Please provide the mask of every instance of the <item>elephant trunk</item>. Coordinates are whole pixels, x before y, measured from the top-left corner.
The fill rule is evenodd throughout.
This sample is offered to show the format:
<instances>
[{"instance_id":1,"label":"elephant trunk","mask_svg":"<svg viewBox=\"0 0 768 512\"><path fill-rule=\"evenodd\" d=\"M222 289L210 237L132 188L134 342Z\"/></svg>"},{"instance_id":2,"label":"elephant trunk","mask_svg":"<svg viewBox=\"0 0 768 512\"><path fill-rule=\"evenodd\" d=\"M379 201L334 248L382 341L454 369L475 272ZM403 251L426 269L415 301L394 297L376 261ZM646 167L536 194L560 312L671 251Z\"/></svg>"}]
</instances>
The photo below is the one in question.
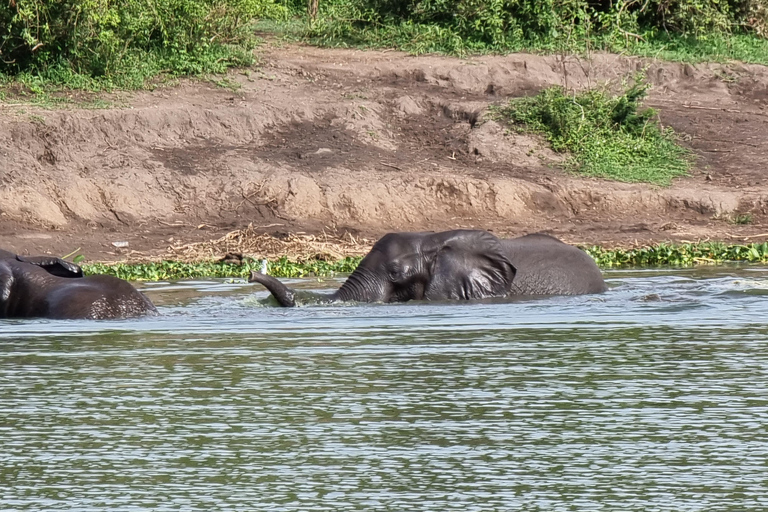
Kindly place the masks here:
<instances>
[{"instance_id":1,"label":"elephant trunk","mask_svg":"<svg viewBox=\"0 0 768 512\"><path fill-rule=\"evenodd\" d=\"M278 280L268 275L260 273L256 271L252 271L248 282L256 282L261 284L267 288L282 307L295 307L296 303L295 302L294 291L288 288Z\"/></svg>"}]
</instances>

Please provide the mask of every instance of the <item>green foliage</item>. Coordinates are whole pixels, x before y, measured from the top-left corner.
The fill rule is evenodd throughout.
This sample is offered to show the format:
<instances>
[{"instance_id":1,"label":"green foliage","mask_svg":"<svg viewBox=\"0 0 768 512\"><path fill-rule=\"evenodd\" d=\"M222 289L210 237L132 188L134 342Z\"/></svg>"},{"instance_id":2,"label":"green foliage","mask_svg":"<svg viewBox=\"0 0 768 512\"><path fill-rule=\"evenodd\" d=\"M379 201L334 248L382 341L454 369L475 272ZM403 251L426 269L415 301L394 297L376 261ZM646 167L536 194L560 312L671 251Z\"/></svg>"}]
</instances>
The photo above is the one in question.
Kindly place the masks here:
<instances>
[{"instance_id":1,"label":"green foliage","mask_svg":"<svg viewBox=\"0 0 768 512\"><path fill-rule=\"evenodd\" d=\"M50 81L71 84L77 76L102 78L117 85L133 85L161 71L182 74L223 71L227 66L251 63L251 52L256 40L248 26L255 17L284 17L288 10L270 0L84 0L78 2L55 0L11 0L0 7L0 74L15 76L24 73L41 76Z\"/></svg>"},{"instance_id":2,"label":"green foliage","mask_svg":"<svg viewBox=\"0 0 768 512\"><path fill-rule=\"evenodd\" d=\"M185 263L169 261L141 264L81 264L85 274L107 274L131 281L146 281L173 280L204 277L236 277L247 278L253 270L259 271L261 267L261 261L246 258L242 265L215 262ZM292 261L284 257L274 261L269 261L269 275L286 278L316 276L331 276L337 273L351 273L357 266L362 258L358 257L349 257L331 262L323 260L311 260L300 262Z\"/></svg>"},{"instance_id":3,"label":"green foliage","mask_svg":"<svg viewBox=\"0 0 768 512\"><path fill-rule=\"evenodd\" d=\"M668 265L679 266L689 266L701 263L717 263L729 261L736 262L768 263L768 242L742 245L729 245L718 242L702 242L676 245L660 244L656 246L625 250L619 249L610 250L595 246L582 248L603 268L629 266L642 267Z\"/></svg>"},{"instance_id":4,"label":"green foliage","mask_svg":"<svg viewBox=\"0 0 768 512\"><path fill-rule=\"evenodd\" d=\"M396 41L412 51L421 52L443 49L460 54L463 50L500 49L513 47L525 41L550 40L562 35L563 27L588 26L590 21L587 3L579 0L332 0L320 4L320 18L310 29L309 36L326 41L347 41L358 44L368 42L376 44L392 45Z\"/></svg>"},{"instance_id":5,"label":"green foliage","mask_svg":"<svg viewBox=\"0 0 768 512\"><path fill-rule=\"evenodd\" d=\"M594 89L573 95L558 87L546 89L534 97L515 98L499 112L503 117L527 129L544 134L554 150L572 154L567 166L582 174L629 182L646 182L668 186L672 178L686 174L691 164L686 150L676 144L674 134L670 128L661 128L652 109L640 109L640 103L648 87L638 79L618 95L610 95L606 90Z\"/></svg>"},{"instance_id":6,"label":"green foliage","mask_svg":"<svg viewBox=\"0 0 768 512\"><path fill-rule=\"evenodd\" d=\"M753 216L748 213L744 214L734 214L732 218L732 223L739 225L745 225L753 223Z\"/></svg>"},{"instance_id":7,"label":"green foliage","mask_svg":"<svg viewBox=\"0 0 768 512\"><path fill-rule=\"evenodd\" d=\"M307 29L297 34L293 25L285 27L287 31L318 44L335 46L394 47L415 53L440 52L459 54L486 52L537 51L580 52L594 50L616 51L684 61L715 60L735 60L768 63L768 41L759 38L768 36L768 0L642 0L595 1L591 0L325 0L320 2L320 15L310 22ZM283 0L283 4L295 14L304 16L306 1Z\"/></svg>"}]
</instances>

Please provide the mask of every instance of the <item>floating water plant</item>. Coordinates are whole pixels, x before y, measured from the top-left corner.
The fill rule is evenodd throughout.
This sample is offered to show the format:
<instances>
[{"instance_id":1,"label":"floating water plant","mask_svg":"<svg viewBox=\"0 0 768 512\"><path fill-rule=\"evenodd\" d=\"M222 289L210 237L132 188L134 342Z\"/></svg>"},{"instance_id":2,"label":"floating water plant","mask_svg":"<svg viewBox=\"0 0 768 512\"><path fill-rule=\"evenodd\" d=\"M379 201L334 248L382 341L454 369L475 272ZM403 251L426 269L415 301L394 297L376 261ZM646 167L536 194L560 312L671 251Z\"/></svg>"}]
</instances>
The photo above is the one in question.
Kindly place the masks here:
<instances>
[{"instance_id":1,"label":"floating water plant","mask_svg":"<svg viewBox=\"0 0 768 512\"><path fill-rule=\"evenodd\" d=\"M681 266L689 266L702 263L720 263L728 261L737 262L768 263L768 242L739 245L729 245L718 242L702 242L698 243L668 244L659 244L654 246L631 249L605 249L599 246L583 247L584 250L592 256L600 267L604 268L628 266L660 266L664 265Z\"/></svg>"},{"instance_id":2,"label":"floating water plant","mask_svg":"<svg viewBox=\"0 0 768 512\"><path fill-rule=\"evenodd\" d=\"M253 270L258 271L262 270L262 261L248 258L244 258L243 264L216 262L185 263L171 261L131 264L124 263L106 264L99 263L82 265L85 274L107 274L131 281L146 281L173 280L206 277L238 277L247 278ZM310 260L299 262L289 260L286 256L269 262L269 275L286 278L317 276L327 277L340 273L350 273L355 269L362 257L349 257L334 261Z\"/></svg>"}]
</instances>

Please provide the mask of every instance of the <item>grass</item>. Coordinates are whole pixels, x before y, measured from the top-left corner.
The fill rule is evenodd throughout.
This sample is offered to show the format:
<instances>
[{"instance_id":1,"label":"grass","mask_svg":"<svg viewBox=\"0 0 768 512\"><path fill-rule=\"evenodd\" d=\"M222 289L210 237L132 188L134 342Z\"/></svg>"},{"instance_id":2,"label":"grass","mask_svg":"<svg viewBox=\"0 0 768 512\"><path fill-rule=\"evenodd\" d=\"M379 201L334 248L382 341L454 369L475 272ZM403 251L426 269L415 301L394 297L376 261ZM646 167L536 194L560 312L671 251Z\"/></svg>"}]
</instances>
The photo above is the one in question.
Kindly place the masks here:
<instances>
[{"instance_id":1,"label":"grass","mask_svg":"<svg viewBox=\"0 0 768 512\"><path fill-rule=\"evenodd\" d=\"M716 242L699 242L701 243L663 244L632 249L606 249L599 246L581 247L603 268L677 266L682 267L700 264L731 262L768 263L768 242L742 245L732 245ZM260 270L261 261L245 259L243 265L214 262L186 263L168 261L140 264L81 264L86 275L107 274L131 281L153 281L198 278L247 278L252 270ZM318 260L292 261L284 257L269 263L269 273L275 277L290 278L315 276L324 277L352 273L363 257L349 257L333 261Z\"/></svg>"},{"instance_id":2,"label":"grass","mask_svg":"<svg viewBox=\"0 0 768 512\"><path fill-rule=\"evenodd\" d=\"M565 167L580 174L626 182L644 182L665 186L669 185L673 178L686 174L693 163L687 150L677 144L674 131L660 126L653 109L642 109L640 105L648 87L638 77L633 85L627 86L621 94L612 95L605 89L591 89L578 94L571 94L560 87L547 88L534 97L515 98L507 105L497 110L495 115L510 122L521 131L531 131L543 134L555 151L570 154Z\"/></svg>"},{"instance_id":3,"label":"grass","mask_svg":"<svg viewBox=\"0 0 768 512\"><path fill-rule=\"evenodd\" d=\"M169 52L139 52L127 57L123 67L108 75L96 76L77 72L65 65L56 65L34 72L23 72L13 75L0 73L0 103L22 103L51 108L73 105L84 108L109 108L111 104L98 97L101 93L117 91L149 90L166 85L173 85L180 76L201 77L218 86L235 90L239 86L226 77L216 76L226 72L228 68L254 65L255 58L250 48L227 45L218 45L196 55L176 55ZM252 45L261 44L262 40L254 39Z\"/></svg>"},{"instance_id":4,"label":"grass","mask_svg":"<svg viewBox=\"0 0 768 512\"><path fill-rule=\"evenodd\" d=\"M347 22L321 18L313 24L308 23L306 17L295 17L291 19L267 19L254 22L254 30L259 36L271 38L272 44L279 45L281 41L301 41L328 47L393 48L416 54L433 53L463 56L476 54L524 52L547 54L588 54L594 51L607 51L680 62L739 62L768 64L768 40L748 34L713 34L698 38L668 33L641 34L639 38L625 38L614 35L578 36L556 39L523 40L511 38L502 44L491 44L462 37L451 28L417 23L377 24L352 28ZM109 107L106 103L94 104L87 96L111 91L151 89L182 76L205 76L223 73L231 67L249 66L254 63L253 47L264 43L262 39L252 37L246 45L213 45L193 55L173 51L127 52L120 66L107 75L97 76L75 71L71 66L53 64L45 69L11 75L0 73L0 103L29 103L49 108L70 105L98 108ZM215 79L223 87L232 87L227 82ZM84 92L86 96L72 95L72 91Z\"/></svg>"},{"instance_id":5,"label":"grass","mask_svg":"<svg viewBox=\"0 0 768 512\"><path fill-rule=\"evenodd\" d=\"M705 38L694 38L668 34L661 34L650 37L644 41L636 41L624 48L619 44L606 44L604 49L618 53L623 52L634 55L676 62L682 62L694 64L704 62L723 62L737 61L749 63L768 65L768 40L749 34L712 35Z\"/></svg>"},{"instance_id":6,"label":"grass","mask_svg":"<svg viewBox=\"0 0 768 512\"><path fill-rule=\"evenodd\" d=\"M732 222L737 225L745 225L753 223L753 216L747 212L746 214L734 214L733 219L732 217Z\"/></svg>"},{"instance_id":7,"label":"grass","mask_svg":"<svg viewBox=\"0 0 768 512\"><path fill-rule=\"evenodd\" d=\"M768 65L768 40L748 33L710 34L704 37L694 37L663 31L640 34L636 37L622 37L615 34L570 37L566 39L532 40L510 39L502 44L488 44L463 37L451 29L435 25L408 23L362 26L351 30L347 24L330 19L317 22L311 25L303 18L294 18L286 20L263 20L256 23L257 32L264 36L271 36L279 40L307 42L319 46L370 49L396 49L414 54L434 53L466 57L471 55L490 54L505 54L519 52L542 54L564 53L569 54L586 54L596 51L604 51L684 63L721 62L736 61Z\"/></svg>"}]
</instances>

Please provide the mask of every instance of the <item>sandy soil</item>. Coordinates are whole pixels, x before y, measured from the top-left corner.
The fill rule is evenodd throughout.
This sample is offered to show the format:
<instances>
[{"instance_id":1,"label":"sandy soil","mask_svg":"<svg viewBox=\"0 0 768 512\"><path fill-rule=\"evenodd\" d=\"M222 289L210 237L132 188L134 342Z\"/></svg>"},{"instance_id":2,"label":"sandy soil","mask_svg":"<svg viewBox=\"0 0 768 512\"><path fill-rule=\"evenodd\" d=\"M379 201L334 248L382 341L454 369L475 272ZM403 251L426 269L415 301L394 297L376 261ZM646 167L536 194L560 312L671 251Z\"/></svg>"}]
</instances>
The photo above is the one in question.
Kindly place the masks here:
<instances>
[{"instance_id":1,"label":"sandy soil","mask_svg":"<svg viewBox=\"0 0 768 512\"><path fill-rule=\"evenodd\" d=\"M217 238L251 224L253 233L303 233L375 238L388 231L481 227L508 236L545 230L570 242L627 245L664 241L715 239L734 242L768 239L768 67L737 64L675 64L598 53L592 60L521 54L464 59L385 52L268 46L261 50L260 66L228 74L223 87L208 81L187 81L150 92L108 97L119 105L108 109L42 109L25 105L0 104L0 247L22 253L68 253L78 248L91 260L139 259L174 254L169 248ZM483 116L489 106L557 83L578 89L625 77L645 67L654 86L647 103L660 111L661 122L674 128L697 156L696 170L667 188L576 178L557 168L560 158L534 137L514 134ZM734 215L751 213L752 224L734 225ZM128 247L114 247L113 242L128 242Z\"/></svg>"}]
</instances>

